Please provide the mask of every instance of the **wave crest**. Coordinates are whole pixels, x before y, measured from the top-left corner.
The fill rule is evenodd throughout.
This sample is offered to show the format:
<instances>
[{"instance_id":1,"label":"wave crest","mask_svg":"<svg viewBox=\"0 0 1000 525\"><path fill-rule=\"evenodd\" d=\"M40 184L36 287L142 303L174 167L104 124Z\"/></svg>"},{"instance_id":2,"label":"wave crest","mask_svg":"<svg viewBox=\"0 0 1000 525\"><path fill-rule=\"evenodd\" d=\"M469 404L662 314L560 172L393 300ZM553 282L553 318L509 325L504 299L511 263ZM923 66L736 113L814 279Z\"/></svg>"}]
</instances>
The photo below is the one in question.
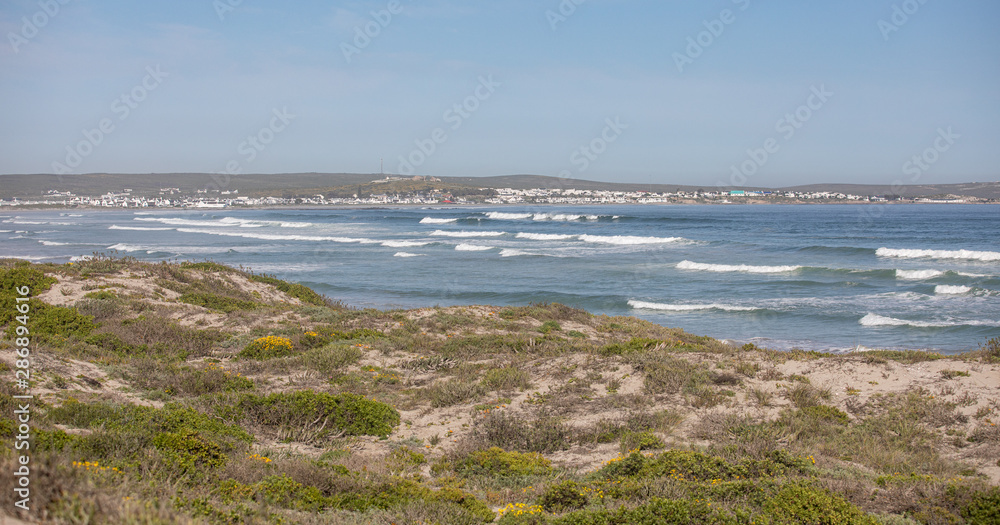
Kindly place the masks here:
<instances>
[{"instance_id":1,"label":"wave crest","mask_svg":"<svg viewBox=\"0 0 1000 525\"><path fill-rule=\"evenodd\" d=\"M919 249L894 249L883 247L876 249L876 255L882 257L915 258L956 259L988 261L1000 261L1000 252L963 250L941 250Z\"/></svg>"},{"instance_id":2,"label":"wave crest","mask_svg":"<svg viewBox=\"0 0 1000 525\"><path fill-rule=\"evenodd\" d=\"M485 246L469 244L458 244L455 248L456 251L486 251L494 249L490 246Z\"/></svg>"},{"instance_id":3,"label":"wave crest","mask_svg":"<svg viewBox=\"0 0 1000 525\"><path fill-rule=\"evenodd\" d=\"M460 238L489 237L498 237L506 234L506 232L498 231L452 231L436 230L430 234L433 236L440 236Z\"/></svg>"},{"instance_id":4,"label":"wave crest","mask_svg":"<svg viewBox=\"0 0 1000 525\"><path fill-rule=\"evenodd\" d=\"M687 239L680 237L652 237L630 236L609 236L589 235L586 234L578 236L580 240L590 243L597 243L617 245L638 245L661 244L688 242Z\"/></svg>"},{"instance_id":5,"label":"wave crest","mask_svg":"<svg viewBox=\"0 0 1000 525\"><path fill-rule=\"evenodd\" d=\"M671 304L657 303L633 300L629 300L628 305L635 309L642 309L664 311L675 311L679 312L684 311L713 310L731 311L732 312L757 310L758 308L729 305L716 303L708 304Z\"/></svg>"},{"instance_id":6,"label":"wave crest","mask_svg":"<svg viewBox=\"0 0 1000 525\"><path fill-rule=\"evenodd\" d=\"M763 266L741 265L729 265L701 263L685 260L677 264L677 269L717 272L734 272L757 273L763 274L772 273L786 273L796 271L803 267L790 265L784 266Z\"/></svg>"}]
</instances>

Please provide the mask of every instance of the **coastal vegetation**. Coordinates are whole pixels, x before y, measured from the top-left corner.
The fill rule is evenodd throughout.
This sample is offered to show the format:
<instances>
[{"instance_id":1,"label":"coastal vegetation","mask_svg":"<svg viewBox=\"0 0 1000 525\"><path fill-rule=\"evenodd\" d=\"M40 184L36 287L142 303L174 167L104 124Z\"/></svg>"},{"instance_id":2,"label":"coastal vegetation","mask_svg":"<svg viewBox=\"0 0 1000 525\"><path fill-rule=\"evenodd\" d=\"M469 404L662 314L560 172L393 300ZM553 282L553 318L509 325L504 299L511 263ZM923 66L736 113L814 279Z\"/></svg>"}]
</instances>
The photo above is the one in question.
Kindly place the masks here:
<instances>
[{"instance_id":1,"label":"coastal vegetation","mask_svg":"<svg viewBox=\"0 0 1000 525\"><path fill-rule=\"evenodd\" d=\"M324 523L561 524L981 524L1000 523L1000 339L985 340L978 350L952 357L918 350L879 350L840 355L739 346L632 318L600 316L562 305L432 307L413 310L352 309L300 285L212 262L152 263L98 255L89 260L60 265L0 259L0 371L0 469L13 473L22 454L30 455L32 507L18 518L47 523ZM14 383L17 355L16 287L30 286L30 380L27 390ZM15 450L17 395L31 392L31 449ZM15 511L14 477L4 475L0 489L1 512Z\"/></svg>"}]
</instances>

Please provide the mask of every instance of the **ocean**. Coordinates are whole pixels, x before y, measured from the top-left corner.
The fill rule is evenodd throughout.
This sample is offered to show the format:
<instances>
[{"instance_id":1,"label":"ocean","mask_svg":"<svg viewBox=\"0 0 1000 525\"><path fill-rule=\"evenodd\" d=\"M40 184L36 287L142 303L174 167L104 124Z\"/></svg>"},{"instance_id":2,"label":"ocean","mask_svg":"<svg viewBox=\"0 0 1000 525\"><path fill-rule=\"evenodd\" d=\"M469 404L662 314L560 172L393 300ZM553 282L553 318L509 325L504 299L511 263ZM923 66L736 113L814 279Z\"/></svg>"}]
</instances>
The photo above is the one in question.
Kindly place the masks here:
<instances>
[{"instance_id":1,"label":"ocean","mask_svg":"<svg viewBox=\"0 0 1000 525\"><path fill-rule=\"evenodd\" d=\"M211 260L301 283L352 306L388 309L465 304L522 305L534 302L557 302L604 315L631 315L698 334L776 349L798 348L839 352L862 348L927 349L950 353L974 349L988 338L1000 336L1000 206L990 205L656 205L571 207L529 206L346 208L311 209L111 210L32 211L0 209L0 256L61 263L99 252L133 256L142 260Z\"/></svg>"}]
</instances>

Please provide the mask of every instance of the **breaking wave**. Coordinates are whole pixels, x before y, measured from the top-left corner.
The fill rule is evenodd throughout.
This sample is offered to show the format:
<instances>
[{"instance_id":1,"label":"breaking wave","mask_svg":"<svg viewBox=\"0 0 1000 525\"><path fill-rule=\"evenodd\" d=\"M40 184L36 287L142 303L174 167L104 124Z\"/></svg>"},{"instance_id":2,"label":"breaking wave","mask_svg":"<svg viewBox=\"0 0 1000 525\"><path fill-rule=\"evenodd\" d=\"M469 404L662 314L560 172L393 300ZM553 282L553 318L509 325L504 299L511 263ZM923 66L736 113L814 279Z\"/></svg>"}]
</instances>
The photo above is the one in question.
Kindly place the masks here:
<instances>
[{"instance_id":1,"label":"breaking wave","mask_svg":"<svg viewBox=\"0 0 1000 525\"><path fill-rule=\"evenodd\" d=\"M486 251L494 249L490 246L485 246L469 244L458 244L455 248L456 251Z\"/></svg>"},{"instance_id":2,"label":"breaking wave","mask_svg":"<svg viewBox=\"0 0 1000 525\"><path fill-rule=\"evenodd\" d=\"M506 234L506 232L498 231L452 231L437 230L431 233L431 235L436 236L441 236L461 238L488 237L498 237Z\"/></svg>"},{"instance_id":3,"label":"breaking wave","mask_svg":"<svg viewBox=\"0 0 1000 525\"><path fill-rule=\"evenodd\" d=\"M802 268L801 266L794 266L790 265L784 266L764 266L742 265L730 265L699 263L684 260L677 264L677 269L717 272L739 272L765 274L776 273L786 273L796 271Z\"/></svg>"},{"instance_id":4,"label":"breaking wave","mask_svg":"<svg viewBox=\"0 0 1000 525\"><path fill-rule=\"evenodd\" d=\"M913 258L959 259L968 260L991 261L1000 261L1000 252L963 250L940 250L918 249L893 249L882 247L876 250L876 255L882 257Z\"/></svg>"},{"instance_id":5,"label":"breaking wave","mask_svg":"<svg viewBox=\"0 0 1000 525\"><path fill-rule=\"evenodd\" d=\"M759 308L738 306L714 303L710 304L671 304L657 303L633 300L629 300L628 305L635 309L640 309L664 311L673 311L677 312L707 310L717 310L734 312L759 310Z\"/></svg>"}]
</instances>

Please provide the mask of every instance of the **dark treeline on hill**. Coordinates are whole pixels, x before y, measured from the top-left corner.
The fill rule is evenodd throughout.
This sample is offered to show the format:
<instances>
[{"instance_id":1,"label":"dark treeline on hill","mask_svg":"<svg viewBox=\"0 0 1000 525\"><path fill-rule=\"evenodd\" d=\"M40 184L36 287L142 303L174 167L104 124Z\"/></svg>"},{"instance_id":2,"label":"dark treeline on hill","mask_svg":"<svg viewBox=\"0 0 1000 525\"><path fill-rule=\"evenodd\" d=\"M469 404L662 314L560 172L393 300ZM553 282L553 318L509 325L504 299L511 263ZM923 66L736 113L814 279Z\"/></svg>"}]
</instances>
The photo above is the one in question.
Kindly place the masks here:
<instances>
[{"instance_id":1,"label":"dark treeline on hill","mask_svg":"<svg viewBox=\"0 0 1000 525\"><path fill-rule=\"evenodd\" d=\"M385 178L384 174L319 173L255 174L234 175L213 173L175 173L119 174L94 173L64 175L42 174L20 174L0 175L0 199L39 197L50 191L71 192L77 195L98 195L130 189L134 195L155 196L165 189L175 188L185 195L207 190L211 192L239 190L240 195L288 197L309 196L321 193L327 196L347 196L366 191L421 191L424 187L464 194L483 188L503 188L524 189L537 188L624 191L679 192L711 191L719 188L711 184L701 186L666 184L616 183L534 175L512 175L485 177L440 177L433 181L413 180L413 190L397 181L390 186L378 186L371 183ZM1000 182L910 185L816 184L783 188L739 187L748 190L778 190L820 192L824 191L866 195L898 195L909 198L951 195L995 199L1000 198Z\"/></svg>"}]
</instances>

